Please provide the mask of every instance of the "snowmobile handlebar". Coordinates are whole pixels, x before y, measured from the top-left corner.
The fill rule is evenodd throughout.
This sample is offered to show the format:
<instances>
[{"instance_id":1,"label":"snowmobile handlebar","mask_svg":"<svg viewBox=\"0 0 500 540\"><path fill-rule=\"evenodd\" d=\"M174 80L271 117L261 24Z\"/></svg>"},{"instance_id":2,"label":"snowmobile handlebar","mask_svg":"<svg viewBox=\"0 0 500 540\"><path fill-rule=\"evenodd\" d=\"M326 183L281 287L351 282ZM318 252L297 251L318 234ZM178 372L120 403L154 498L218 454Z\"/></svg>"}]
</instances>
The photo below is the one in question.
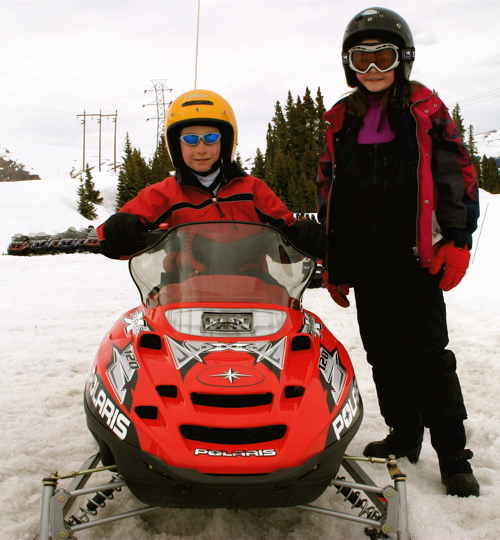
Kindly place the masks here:
<instances>
[{"instance_id":1,"label":"snowmobile handlebar","mask_svg":"<svg viewBox=\"0 0 500 540\"><path fill-rule=\"evenodd\" d=\"M143 233L143 238L147 248L151 247L155 244L167 233L168 229L162 228L154 228L156 229L149 230Z\"/></svg>"},{"instance_id":2,"label":"snowmobile handlebar","mask_svg":"<svg viewBox=\"0 0 500 540\"><path fill-rule=\"evenodd\" d=\"M186 240L185 246L188 250L193 266L206 270L211 274L231 274L236 273L238 268L259 258L264 255L272 253L272 247L276 242L276 238L273 233L265 233L251 236L231 242L231 250L228 250L228 242L222 242L209 238L193 229ZM157 228L144 233L144 241L149 249L163 238L169 229L164 228Z\"/></svg>"}]
</instances>

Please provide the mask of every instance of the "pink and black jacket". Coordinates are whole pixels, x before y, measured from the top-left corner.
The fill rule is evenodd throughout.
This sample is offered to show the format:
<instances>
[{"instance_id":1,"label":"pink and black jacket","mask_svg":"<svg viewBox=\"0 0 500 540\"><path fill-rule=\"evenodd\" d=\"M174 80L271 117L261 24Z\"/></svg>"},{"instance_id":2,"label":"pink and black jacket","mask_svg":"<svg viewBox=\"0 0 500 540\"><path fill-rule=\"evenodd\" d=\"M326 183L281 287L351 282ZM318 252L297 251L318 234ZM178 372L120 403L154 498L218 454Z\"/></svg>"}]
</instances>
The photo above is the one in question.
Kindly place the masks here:
<instances>
[{"instance_id":1,"label":"pink and black jacket","mask_svg":"<svg viewBox=\"0 0 500 540\"><path fill-rule=\"evenodd\" d=\"M414 155L416 159L412 161L417 184L417 199L416 242L417 253L421 267L429 267L434 259L436 239L457 240L472 246L472 233L476 230L479 213L479 198L477 181L473 164L446 106L434 92L424 87L417 87L411 98L410 116L408 120L410 153ZM329 213L335 178L335 140L342 128L346 117L346 107L343 99L322 117L330 124L326 131L326 147L320 158L317 184L318 218L329 233L332 223Z\"/></svg>"}]
</instances>

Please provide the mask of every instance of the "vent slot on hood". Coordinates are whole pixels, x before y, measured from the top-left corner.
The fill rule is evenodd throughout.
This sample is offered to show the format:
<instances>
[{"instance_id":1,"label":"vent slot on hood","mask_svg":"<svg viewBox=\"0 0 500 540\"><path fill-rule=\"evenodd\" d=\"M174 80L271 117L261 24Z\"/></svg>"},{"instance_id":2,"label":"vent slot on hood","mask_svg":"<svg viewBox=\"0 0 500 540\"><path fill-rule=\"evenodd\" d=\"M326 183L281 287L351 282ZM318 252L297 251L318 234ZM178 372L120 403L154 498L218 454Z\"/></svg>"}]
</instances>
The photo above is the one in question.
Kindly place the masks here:
<instances>
[{"instance_id":1,"label":"vent slot on hood","mask_svg":"<svg viewBox=\"0 0 500 540\"><path fill-rule=\"evenodd\" d=\"M298 351L307 350L311 348L312 346L311 338L307 335L298 335L293 338L291 346L292 351Z\"/></svg>"},{"instance_id":2,"label":"vent slot on hood","mask_svg":"<svg viewBox=\"0 0 500 540\"><path fill-rule=\"evenodd\" d=\"M145 333L140 336L140 346L147 349L158 350L162 350L162 340L160 336L156 334L149 334Z\"/></svg>"},{"instance_id":3,"label":"vent slot on hood","mask_svg":"<svg viewBox=\"0 0 500 540\"><path fill-rule=\"evenodd\" d=\"M174 398L178 397L177 396L178 390L176 386L174 385L157 385L156 389L158 393L161 397Z\"/></svg>"},{"instance_id":4,"label":"vent slot on hood","mask_svg":"<svg viewBox=\"0 0 500 540\"><path fill-rule=\"evenodd\" d=\"M252 445L277 440L283 438L287 430L287 425L275 425L250 428L235 428L231 429L223 428L217 428L206 426L182 425L180 428L181 434L187 439L206 443L234 445Z\"/></svg>"},{"instance_id":5,"label":"vent slot on hood","mask_svg":"<svg viewBox=\"0 0 500 540\"><path fill-rule=\"evenodd\" d=\"M141 419L156 420L157 420L158 416L158 411L157 407L153 406L138 406L134 409L136 413Z\"/></svg>"},{"instance_id":6,"label":"vent slot on hood","mask_svg":"<svg viewBox=\"0 0 500 540\"><path fill-rule=\"evenodd\" d=\"M219 394L192 393L191 398L193 404L220 408L237 408L256 407L271 404L273 397L273 393L255 394L227 395Z\"/></svg>"}]
</instances>

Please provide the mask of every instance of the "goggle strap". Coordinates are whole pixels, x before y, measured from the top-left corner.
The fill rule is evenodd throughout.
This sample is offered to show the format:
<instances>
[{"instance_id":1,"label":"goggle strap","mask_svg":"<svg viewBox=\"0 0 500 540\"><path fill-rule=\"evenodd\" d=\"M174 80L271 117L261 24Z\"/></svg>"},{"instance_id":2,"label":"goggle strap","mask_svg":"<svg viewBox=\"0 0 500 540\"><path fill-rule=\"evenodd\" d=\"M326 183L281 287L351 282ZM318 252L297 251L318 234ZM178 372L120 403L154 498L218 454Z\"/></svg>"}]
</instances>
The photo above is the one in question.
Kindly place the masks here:
<instances>
[{"instance_id":1,"label":"goggle strap","mask_svg":"<svg viewBox=\"0 0 500 540\"><path fill-rule=\"evenodd\" d=\"M415 50L416 49L412 48L401 49L401 60L404 61L411 61L415 60Z\"/></svg>"}]
</instances>

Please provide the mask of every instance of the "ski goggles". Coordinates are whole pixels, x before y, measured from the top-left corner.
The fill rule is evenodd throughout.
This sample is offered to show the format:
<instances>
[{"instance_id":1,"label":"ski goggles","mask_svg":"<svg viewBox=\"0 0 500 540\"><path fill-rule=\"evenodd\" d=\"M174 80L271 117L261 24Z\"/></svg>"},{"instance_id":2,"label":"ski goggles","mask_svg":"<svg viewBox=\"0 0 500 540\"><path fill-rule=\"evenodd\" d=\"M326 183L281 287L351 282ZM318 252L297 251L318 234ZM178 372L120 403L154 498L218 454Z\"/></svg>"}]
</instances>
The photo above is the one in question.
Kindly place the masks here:
<instances>
[{"instance_id":1,"label":"ski goggles","mask_svg":"<svg viewBox=\"0 0 500 540\"><path fill-rule=\"evenodd\" d=\"M368 72L373 67L379 72L384 73L396 68L400 63L398 51L398 47L392 44L383 43L385 44L361 44L351 48L347 53L342 53L342 60L343 64L348 64L353 71L364 74Z\"/></svg>"},{"instance_id":2,"label":"ski goggles","mask_svg":"<svg viewBox=\"0 0 500 540\"><path fill-rule=\"evenodd\" d=\"M207 133L202 135L194 134L186 134L181 136L180 139L183 142L188 145L194 146L198 145L202 138L205 144L209 145L213 144L217 142L221 139L221 133L213 133Z\"/></svg>"}]
</instances>

